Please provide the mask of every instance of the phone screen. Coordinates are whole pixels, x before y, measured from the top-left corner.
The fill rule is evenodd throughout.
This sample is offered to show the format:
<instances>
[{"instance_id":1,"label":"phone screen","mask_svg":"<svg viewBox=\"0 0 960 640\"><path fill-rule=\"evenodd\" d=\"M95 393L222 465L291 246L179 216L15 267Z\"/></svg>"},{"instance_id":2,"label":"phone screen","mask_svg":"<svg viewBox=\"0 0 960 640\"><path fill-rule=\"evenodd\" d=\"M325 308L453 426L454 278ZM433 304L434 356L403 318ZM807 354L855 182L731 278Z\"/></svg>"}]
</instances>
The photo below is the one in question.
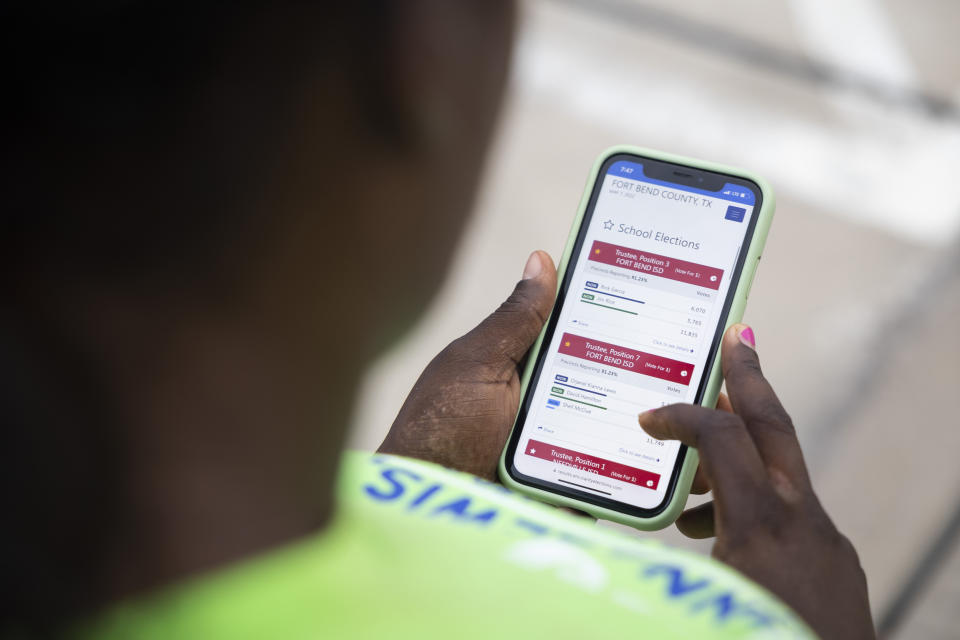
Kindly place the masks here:
<instances>
[{"instance_id":1,"label":"phone screen","mask_svg":"<svg viewBox=\"0 0 960 640\"><path fill-rule=\"evenodd\" d=\"M699 402L705 386L707 367L714 357L755 223L753 215L762 195L758 187L748 180L621 153L606 160L597 178L538 358L507 453L511 475L520 482L634 515L653 515L665 507L674 488L686 448L676 441L662 442L647 436L637 423L640 412L676 402Z\"/></svg>"}]
</instances>

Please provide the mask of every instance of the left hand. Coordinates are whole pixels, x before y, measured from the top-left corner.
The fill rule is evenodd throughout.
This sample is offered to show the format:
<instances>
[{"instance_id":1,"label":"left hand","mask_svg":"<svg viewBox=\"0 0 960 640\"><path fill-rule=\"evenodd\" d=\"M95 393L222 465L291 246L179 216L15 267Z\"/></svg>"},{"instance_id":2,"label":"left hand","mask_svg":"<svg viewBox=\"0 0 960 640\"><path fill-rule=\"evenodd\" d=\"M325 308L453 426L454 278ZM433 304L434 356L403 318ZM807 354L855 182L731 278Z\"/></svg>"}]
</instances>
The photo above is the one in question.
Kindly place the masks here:
<instances>
[{"instance_id":1,"label":"left hand","mask_svg":"<svg viewBox=\"0 0 960 640\"><path fill-rule=\"evenodd\" d=\"M721 363L730 401L721 411L688 404L676 404L645 412L638 417L641 427L653 438L678 441L699 450L701 469L714 494L714 502L686 512L678 522L680 529L697 537L716 534L712 555L775 594L798 613L822 639L875 638L865 576L853 545L838 531L815 494L793 423L762 372L752 329L738 323L727 330L722 341Z\"/></svg>"},{"instance_id":2,"label":"left hand","mask_svg":"<svg viewBox=\"0 0 960 640\"><path fill-rule=\"evenodd\" d=\"M421 375L404 404L378 452L422 459L492 480L496 480L498 460L514 422L520 402L520 381L521 367L526 354L536 339L549 315L556 295L557 275L552 259L544 251L536 251L529 257L521 280L504 303L474 329L451 343L432 360Z\"/></svg>"}]
</instances>

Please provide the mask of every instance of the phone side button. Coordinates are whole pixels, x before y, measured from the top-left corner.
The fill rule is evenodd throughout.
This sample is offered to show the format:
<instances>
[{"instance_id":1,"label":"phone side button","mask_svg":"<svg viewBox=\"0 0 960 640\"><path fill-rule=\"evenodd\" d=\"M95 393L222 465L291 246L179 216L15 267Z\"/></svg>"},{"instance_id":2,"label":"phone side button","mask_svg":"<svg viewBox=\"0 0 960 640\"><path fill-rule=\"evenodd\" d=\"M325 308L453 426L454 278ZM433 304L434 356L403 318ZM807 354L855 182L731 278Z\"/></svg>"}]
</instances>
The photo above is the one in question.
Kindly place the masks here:
<instances>
[{"instance_id":1,"label":"phone side button","mask_svg":"<svg viewBox=\"0 0 960 640\"><path fill-rule=\"evenodd\" d=\"M745 300L748 300L758 269L759 269L760 257L758 257L755 264L752 272L750 278L746 291Z\"/></svg>"}]
</instances>

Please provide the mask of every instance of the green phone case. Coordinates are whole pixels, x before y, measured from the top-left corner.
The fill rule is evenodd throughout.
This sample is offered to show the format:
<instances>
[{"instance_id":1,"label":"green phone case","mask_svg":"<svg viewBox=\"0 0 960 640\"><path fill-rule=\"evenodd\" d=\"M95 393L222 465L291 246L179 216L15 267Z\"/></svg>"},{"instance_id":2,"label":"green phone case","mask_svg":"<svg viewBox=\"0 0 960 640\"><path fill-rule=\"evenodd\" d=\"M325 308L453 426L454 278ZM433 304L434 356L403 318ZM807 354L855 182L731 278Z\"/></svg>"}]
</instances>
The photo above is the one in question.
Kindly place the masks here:
<instances>
[{"instance_id":1,"label":"green phone case","mask_svg":"<svg viewBox=\"0 0 960 640\"><path fill-rule=\"evenodd\" d=\"M727 327L741 320L749 293L772 220L775 208L774 196L770 185L756 174L737 168L654 150L624 145L619 145L607 149L599 156L591 169L584 192L558 267L558 283L562 283L586 209L603 164L613 154L627 153L745 178L757 183L762 195L761 207L755 214L757 219L754 233L734 295L727 319ZM686 454L672 499L658 515L648 518L637 517L518 483L507 474L506 463L507 447L500 456L499 473L501 481L511 489L551 504L579 509L599 518L609 520L645 530L658 530L666 527L675 521L684 508L699 460L697 450L690 448ZM722 381L718 349L701 404L711 407L715 405ZM521 398L525 396L545 334L546 326L533 346L522 377Z\"/></svg>"}]
</instances>

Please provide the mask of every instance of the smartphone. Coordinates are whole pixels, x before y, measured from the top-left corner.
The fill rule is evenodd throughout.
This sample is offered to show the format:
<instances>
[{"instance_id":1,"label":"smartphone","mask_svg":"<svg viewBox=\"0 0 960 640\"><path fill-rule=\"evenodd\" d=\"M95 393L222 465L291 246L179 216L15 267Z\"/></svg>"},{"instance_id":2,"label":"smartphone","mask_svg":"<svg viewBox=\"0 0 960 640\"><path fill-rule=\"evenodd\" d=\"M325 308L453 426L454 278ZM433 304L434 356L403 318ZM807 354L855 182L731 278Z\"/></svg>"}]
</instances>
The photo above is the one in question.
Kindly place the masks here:
<instances>
[{"instance_id":1,"label":"smartphone","mask_svg":"<svg viewBox=\"0 0 960 640\"><path fill-rule=\"evenodd\" d=\"M695 451L675 441L659 441L647 436L638 423L638 415L648 409L685 401L714 407L721 383L719 347L725 328L740 321L774 211L773 193L763 179L739 169L641 148L621 146L604 151L593 167L559 269L559 287L555 306L529 357L523 376L522 398L516 421L500 461L499 473L505 485L536 498L644 529L660 529L672 523L684 508L698 460Z\"/></svg>"}]
</instances>

